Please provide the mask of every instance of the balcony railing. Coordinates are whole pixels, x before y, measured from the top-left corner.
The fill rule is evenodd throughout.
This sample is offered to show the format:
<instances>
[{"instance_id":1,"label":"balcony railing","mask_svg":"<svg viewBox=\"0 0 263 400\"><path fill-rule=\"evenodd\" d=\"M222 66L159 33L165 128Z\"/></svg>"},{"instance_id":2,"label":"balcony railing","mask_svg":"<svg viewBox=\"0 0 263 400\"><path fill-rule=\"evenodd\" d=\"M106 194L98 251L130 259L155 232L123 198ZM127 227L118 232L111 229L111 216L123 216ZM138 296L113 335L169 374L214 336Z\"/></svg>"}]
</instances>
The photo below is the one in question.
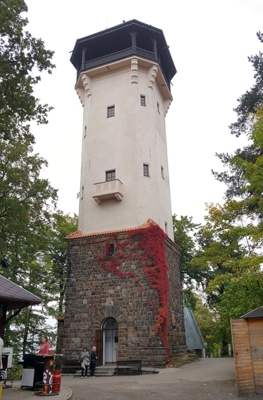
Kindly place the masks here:
<instances>
[{"instance_id":1,"label":"balcony railing","mask_svg":"<svg viewBox=\"0 0 263 400\"><path fill-rule=\"evenodd\" d=\"M120 201L123 199L123 186L122 182L118 179L107 182L94 183L94 193L93 197L95 201L99 204L101 204L101 201L114 198Z\"/></svg>"},{"instance_id":2,"label":"balcony railing","mask_svg":"<svg viewBox=\"0 0 263 400\"><path fill-rule=\"evenodd\" d=\"M138 47L130 47L110 54L105 56L94 59L93 60L85 61L83 65L81 65L77 72L77 78L81 72L87 70L103 65L111 63L118 60L136 55L140 57L148 59L152 61L158 62L158 63L161 68L167 84L170 90L170 81L166 75L165 75L161 64L161 60L156 57L155 53L147 50L142 49Z\"/></svg>"}]
</instances>

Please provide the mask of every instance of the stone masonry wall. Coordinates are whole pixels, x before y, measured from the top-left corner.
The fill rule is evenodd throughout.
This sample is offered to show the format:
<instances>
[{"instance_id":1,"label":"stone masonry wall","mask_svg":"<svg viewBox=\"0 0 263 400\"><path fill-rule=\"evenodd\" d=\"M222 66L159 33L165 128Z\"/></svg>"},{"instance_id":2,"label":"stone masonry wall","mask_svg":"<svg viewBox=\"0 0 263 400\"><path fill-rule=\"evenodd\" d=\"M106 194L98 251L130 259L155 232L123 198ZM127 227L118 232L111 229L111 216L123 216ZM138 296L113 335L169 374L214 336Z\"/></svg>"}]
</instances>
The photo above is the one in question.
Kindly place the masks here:
<instances>
[{"instance_id":1,"label":"stone masonry wall","mask_svg":"<svg viewBox=\"0 0 263 400\"><path fill-rule=\"evenodd\" d=\"M154 334L156 315L156 309L158 309L158 297L155 290L151 289L144 273L139 251L125 250L130 252L129 257L117 268L123 273L135 272L136 282L129 276L119 276L111 271L107 271L99 261L99 257L105 256L105 250L109 235L99 235L68 239L68 269L62 351L64 355L73 358L77 358L83 346L90 347L95 344L95 331L101 329L103 323L107 318L112 317L118 321L118 345L119 359L142 359L144 365L152 365L153 357L156 364L164 365L164 356L165 352L159 336ZM168 238L165 243L165 249L169 271L169 316L170 320L169 331L169 342L174 356L185 348L184 322L179 267L179 248ZM119 242L130 240L127 233L118 233Z\"/></svg>"},{"instance_id":2,"label":"stone masonry wall","mask_svg":"<svg viewBox=\"0 0 263 400\"><path fill-rule=\"evenodd\" d=\"M168 266L168 272L170 288L169 297L170 324L169 335L170 345L172 350L172 354L174 358L179 356L186 351L185 331L184 322L183 300L182 295L182 289L180 279L180 251L177 245L168 238L167 238L165 242L166 259Z\"/></svg>"}]
</instances>

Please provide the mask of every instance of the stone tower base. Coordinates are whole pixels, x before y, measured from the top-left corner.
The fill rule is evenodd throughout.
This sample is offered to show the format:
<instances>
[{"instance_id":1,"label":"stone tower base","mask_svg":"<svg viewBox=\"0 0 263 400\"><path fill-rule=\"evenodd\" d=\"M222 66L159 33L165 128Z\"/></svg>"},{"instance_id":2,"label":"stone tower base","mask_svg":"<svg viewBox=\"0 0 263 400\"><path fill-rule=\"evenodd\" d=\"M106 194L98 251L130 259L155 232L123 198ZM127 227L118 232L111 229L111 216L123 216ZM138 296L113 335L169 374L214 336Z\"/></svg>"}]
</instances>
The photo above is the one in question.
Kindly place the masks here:
<instances>
[{"instance_id":1,"label":"stone tower base","mask_svg":"<svg viewBox=\"0 0 263 400\"><path fill-rule=\"evenodd\" d=\"M117 360L141 359L144 366L164 366L185 351L185 342L184 319L179 267L180 250L176 244L169 239L155 223L149 221L144 226L137 229L99 234L85 235L78 231L67 238L68 244L68 275L67 280L64 325L60 339L62 353L69 358L78 358L82 348L86 346L89 350L93 345L97 345L98 365L110 363Z\"/></svg>"}]
</instances>

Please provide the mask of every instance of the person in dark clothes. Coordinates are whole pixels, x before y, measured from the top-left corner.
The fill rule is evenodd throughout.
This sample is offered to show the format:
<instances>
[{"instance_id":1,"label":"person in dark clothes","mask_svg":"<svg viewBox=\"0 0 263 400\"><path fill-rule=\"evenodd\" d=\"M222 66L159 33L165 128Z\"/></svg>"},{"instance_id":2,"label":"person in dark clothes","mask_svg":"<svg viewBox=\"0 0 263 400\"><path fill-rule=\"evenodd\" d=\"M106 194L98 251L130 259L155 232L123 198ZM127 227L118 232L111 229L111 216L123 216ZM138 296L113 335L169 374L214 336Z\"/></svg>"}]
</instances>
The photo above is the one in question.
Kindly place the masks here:
<instances>
[{"instance_id":1,"label":"person in dark clothes","mask_svg":"<svg viewBox=\"0 0 263 400\"><path fill-rule=\"evenodd\" d=\"M90 354L90 377L94 377L95 370L96 366L96 361L98 357L96 355L96 348L97 347L93 346Z\"/></svg>"}]
</instances>

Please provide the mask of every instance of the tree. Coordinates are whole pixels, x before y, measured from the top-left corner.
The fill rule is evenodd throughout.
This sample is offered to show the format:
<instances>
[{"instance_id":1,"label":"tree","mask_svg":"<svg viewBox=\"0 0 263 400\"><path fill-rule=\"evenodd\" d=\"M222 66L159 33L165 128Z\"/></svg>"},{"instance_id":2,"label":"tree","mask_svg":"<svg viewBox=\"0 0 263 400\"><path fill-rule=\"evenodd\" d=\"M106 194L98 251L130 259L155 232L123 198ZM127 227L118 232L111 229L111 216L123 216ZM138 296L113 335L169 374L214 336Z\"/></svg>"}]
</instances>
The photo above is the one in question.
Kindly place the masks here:
<instances>
[{"instance_id":1,"label":"tree","mask_svg":"<svg viewBox=\"0 0 263 400\"><path fill-rule=\"evenodd\" d=\"M255 113L255 109L260 107L263 102L263 55L260 51L259 54L252 56L248 57L249 62L253 65L255 82L251 89L249 90L238 99L239 104L234 110L237 114L237 121L230 125L231 133L238 137L243 133L247 133L251 126L251 116ZM263 35L261 32L257 32L257 36L260 42L263 43Z\"/></svg>"},{"instance_id":2,"label":"tree","mask_svg":"<svg viewBox=\"0 0 263 400\"><path fill-rule=\"evenodd\" d=\"M191 261L195 255L196 255L201 244L201 237L203 240L202 229L201 224L194 223L192 217L182 216L179 218L175 215L173 215L173 219L174 239L177 245L181 248L180 261L180 268L181 280L183 287L183 293L184 305L194 310L196 305L196 296L195 292L200 286L205 289L207 280L209 279L208 271L198 264L193 264Z\"/></svg>"},{"instance_id":3,"label":"tree","mask_svg":"<svg viewBox=\"0 0 263 400\"><path fill-rule=\"evenodd\" d=\"M227 341L231 341L230 327L229 322L230 318L237 318L254 308L262 305L262 290L263 286L262 265L263 258L262 247L263 224L262 220L263 212L263 125L262 107L263 101L263 61L262 52L257 55L249 57L255 72L255 82L251 89L241 96L238 100L238 105L235 110L237 114L237 121L230 126L231 132L238 137L242 134L246 134L248 138L248 144L242 149L237 149L233 155L226 153L217 154L225 169L222 173L212 171L216 179L226 184L227 189L225 193L226 199L223 205L208 204L208 214L206 218L207 222L203 230L204 241L200 250L190 262L198 268L206 268L209 272L206 291L208 295L207 299L210 306L215 309L219 316L222 329L222 339ZM256 37L263 43L263 34L258 32Z\"/></svg>"},{"instance_id":4,"label":"tree","mask_svg":"<svg viewBox=\"0 0 263 400\"><path fill-rule=\"evenodd\" d=\"M22 16L28 10L24 0L3 0L0 4L0 109L0 202L0 250L3 256L8 256L13 260L13 279L19 272L20 265L29 261L31 253L39 246L41 248L45 234L45 226L48 222L50 212L57 198L57 194L47 180L39 178L42 167L47 166L47 162L37 154L33 154L34 137L30 132L30 122L47 123L47 114L50 109L47 105L41 105L33 93L34 87L40 80L39 72L47 70L50 74L54 65L50 62L54 52L45 49L43 41L35 38L25 30L28 20Z\"/></svg>"},{"instance_id":5,"label":"tree","mask_svg":"<svg viewBox=\"0 0 263 400\"><path fill-rule=\"evenodd\" d=\"M44 284L48 271L44 269L40 262L40 254L46 251L49 238L47 227L50 223L57 197L57 192L46 179L40 177L42 168L47 166L47 162L37 154L33 154L34 137L30 132L30 123L34 121L38 123L47 123L47 115L50 109L46 104L42 105L34 95L34 87L40 80L40 72L46 71L50 74L54 66L51 61L54 52L45 49L43 40L34 38L25 28L28 22L24 15L27 10L27 6L23 0L2 0L0 6L0 155L0 257L7 257L10 261L10 266L5 272L6 276L23 287L40 297L44 301L40 308L31 308L23 311L6 329L5 343L9 344L18 340L23 351L31 351L29 344L32 336L31 327L36 326L43 327L47 311L46 307L50 299L50 295L44 291Z\"/></svg>"},{"instance_id":6,"label":"tree","mask_svg":"<svg viewBox=\"0 0 263 400\"><path fill-rule=\"evenodd\" d=\"M238 137L242 134L249 135L253 124L253 116L260 107L263 102L263 55L260 51L257 55L248 57L249 62L253 65L255 82L251 89L238 98L238 105L234 110L237 114L237 121L230 125L231 133ZM226 184L227 188L225 194L227 198L242 197L244 185L246 185L246 180L243 179L242 171L236 164L231 162L232 157L236 157L251 162L255 162L257 158L261 153L261 149L252 143L250 143L242 149L237 149L233 155L226 153L216 153L226 170L222 172L211 171L217 180ZM258 31L257 36L260 42L263 43L263 34Z\"/></svg>"},{"instance_id":7,"label":"tree","mask_svg":"<svg viewBox=\"0 0 263 400\"><path fill-rule=\"evenodd\" d=\"M181 249L180 259L180 263L181 281L186 284L192 284L193 280L200 281L200 277L198 273L190 263L195 251L195 247L194 236L196 232L200 225L192 222L192 217L183 216L177 217L177 215L173 215L173 219L174 239L176 243Z\"/></svg>"},{"instance_id":8,"label":"tree","mask_svg":"<svg viewBox=\"0 0 263 400\"><path fill-rule=\"evenodd\" d=\"M262 305L263 283L263 276L262 272L263 258L262 246L263 238L263 222L261 216L263 212L263 108L262 105L252 118L253 126L248 136L252 146L258 149L258 155L254 161L245 160L240 156L236 155L229 159L230 165L236 168L243 180L242 190L239 197L227 199L223 205L209 204L208 209L207 221L204 231L213 239L190 261L197 267L205 266L210 272L210 279L206 289L210 306L216 309L220 317L220 322L224 332L224 336L227 341L231 341L230 327L229 322L231 318L237 318L249 311Z\"/></svg>"},{"instance_id":9,"label":"tree","mask_svg":"<svg viewBox=\"0 0 263 400\"><path fill-rule=\"evenodd\" d=\"M41 105L33 93L34 87L40 80L39 72L46 70L50 74L55 65L50 62L54 52L45 49L43 41L35 38L25 30L28 20L22 16L28 10L24 0L3 0L0 4L0 137L0 228L0 250L3 256L14 257L17 270L13 272L14 277L19 271L18 264L22 262L24 258L30 258L31 250L38 241L41 245L41 237L44 233L44 225L48 222L49 211L56 201L57 196L56 192L51 186L48 181L40 178L40 174L42 167L47 165L46 161L38 155L33 154L34 137L30 132L30 122L47 123L47 113L51 108L46 105ZM23 247L27 244L27 250Z\"/></svg>"},{"instance_id":10,"label":"tree","mask_svg":"<svg viewBox=\"0 0 263 400\"><path fill-rule=\"evenodd\" d=\"M38 73L45 70L50 74L54 66L51 61L54 52L45 49L44 42L40 39L34 38L25 28L28 22L27 18L23 18L24 12L27 12L27 6L24 0L2 0L0 3L0 103L0 132L1 138L6 140L14 138L16 135L29 136L32 144L33 138L29 133L29 121L35 121L38 123L47 123L47 115L51 108L45 104L41 105L39 101L34 95L34 86L42 79Z\"/></svg>"},{"instance_id":11,"label":"tree","mask_svg":"<svg viewBox=\"0 0 263 400\"><path fill-rule=\"evenodd\" d=\"M206 344L206 353L208 356L212 356L216 355L216 351L221 345L220 325L217 314L204 305L203 305L202 301L200 297L196 296L196 306L193 312L197 323L200 330L203 338Z\"/></svg>"},{"instance_id":12,"label":"tree","mask_svg":"<svg viewBox=\"0 0 263 400\"><path fill-rule=\"evenodd\" d=\"M51 315L60 316L64 311L64 298L66 285L67 267L66 263L67 259L67 244L64 237L77 230L78 220L77 214L72 217L68 214L64 214L61 212L56 212L52 218L52 223L49 235L48 253L45 254L43 260L45 264L50 271L49 279L47 283L49 287L46 288L53 294L53 299L56 303L56 307L52 307Z\"/></svg>"}]
</instances>

